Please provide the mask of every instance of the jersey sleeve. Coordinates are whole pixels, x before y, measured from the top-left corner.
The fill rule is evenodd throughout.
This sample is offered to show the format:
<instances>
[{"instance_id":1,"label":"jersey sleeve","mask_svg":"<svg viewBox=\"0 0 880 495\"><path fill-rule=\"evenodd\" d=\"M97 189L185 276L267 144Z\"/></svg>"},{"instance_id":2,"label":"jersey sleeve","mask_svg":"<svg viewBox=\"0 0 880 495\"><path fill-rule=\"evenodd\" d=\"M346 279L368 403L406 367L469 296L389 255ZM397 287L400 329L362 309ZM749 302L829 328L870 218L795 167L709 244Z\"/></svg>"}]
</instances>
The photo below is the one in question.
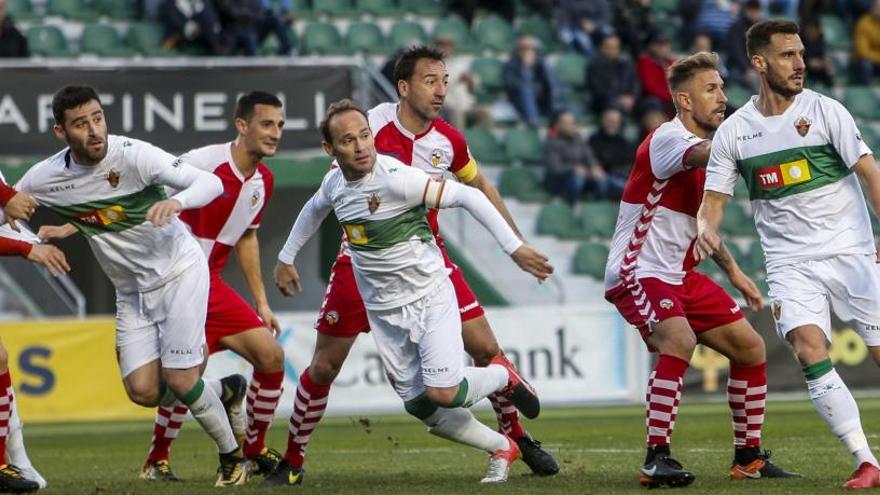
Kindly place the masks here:
<instances>
[{"instance_id":1,"label":"jersey sleeve","mask_svg":"<svg viewBox=\"0 0 880 495\"><path fill-rule=\"evenodd\" d=\"M273 193L274 187L274 177L270 170L266 167L260 171L263 175L265 199L261 208L248 228L251 229L257 229L261 223L263 214Z\"/></svg>"},{"instance_id":2,"label":"jersey sleeve","mask_svg":"<svg viewBox=\"0 0 880 495\"><path fill-rule=\"evenodd\" d=\"M708 191L713 191L732 196L734 191L738 175L738 171L734 154L733 126L726 126L722 125L713 137L709 160L706 171L706 179L704 189Z\"/></svg>"},{"instance_id":3,"label":"jersey sleeve","mask_svg":"<svg viewBox=\"0 0 880 495\"><path fill-rule=\"evenodd\" d=\"M671 129L666 127L672 124L666 124L662 127L657 129L651 138L649 145L649 156L652 172L659 180L667 179L678 173L687 169L685 162L688 154L693 147L703 142L705 140L684 129L673 128Z\"/></svg>"},{"instance_id":4,"label":"jersey sleeve","mask_svg":"<svg viewBox=\"0 0 880 495\"><path fill-rule=\"evenodd\" d=\"M830 98L821 98L827 129L832 144L849 169L853 167L862 156L873 153L864 141L852 116L846 108L838 102Z\"/></svg>"},{"instance_id":5,"label":"jersey sleeve","mask_svg":"<svg viewBox=\"0 0 880 495\"><path fill-rule=\"evenodd\" d=\"M449 170L455 174L459 181L466 184L472 181L478 175L478 167L476 162L470 153L465 139L458 130L445 123L447 129L445 133L452 145L453 155Z\"/></svg>"},{"instance_id":6,"label":"jersey sleeve","mask_svg":"<svg viewBox=\"0 0 880 495\"><path fill-rule=\"evenodd\" d=\"M177 168L183 162L182 157L177 157L147 142L131 139L129 149L126 154L131 153L130 160L132 160L138 172L145 183L150 184L158 183L160 174L170 168ZM173 186L173 184L164 184L166 185Z\"/></svg>"}]
</instances>

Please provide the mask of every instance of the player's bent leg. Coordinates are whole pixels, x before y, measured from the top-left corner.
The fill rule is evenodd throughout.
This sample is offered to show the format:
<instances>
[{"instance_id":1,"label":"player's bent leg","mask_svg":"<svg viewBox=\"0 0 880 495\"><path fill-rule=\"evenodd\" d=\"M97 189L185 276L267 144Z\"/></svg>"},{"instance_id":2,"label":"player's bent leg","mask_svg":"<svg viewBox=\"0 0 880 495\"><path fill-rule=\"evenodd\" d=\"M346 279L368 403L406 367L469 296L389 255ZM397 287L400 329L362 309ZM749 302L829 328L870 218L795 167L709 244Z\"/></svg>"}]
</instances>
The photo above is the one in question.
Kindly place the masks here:
<instances>
[{"instance_id":1,"label":"player's bent leg","mask_svg":"<svg viewBox=\"0 0 880 495\"><path fill-rule=\"evenodd\" d=\"M271 425L281 395L284 376L284 352L272 333L265 326L222 337L219 341L220 345L240 355L253 365L254 371L247 395L246 406L246 434L243 447L245 457L250 460L252 471L257 474L269 475L274 471L281 459L281 454L265 446L265 435Z\"/></svg>"},{"instance_id":2,"label":"player's bent leg","mask_svg":"<svg viewBox=\"0 0 880 495\"><path fill-rule=\"evenodd\" d=\"M8 355L4 346L0 342L0 492L5 492L19 493L35 491L41 487L37 480L26 479L19 467L12 464L8 464L6 459L7 441L9 430L9 424L12 412L14 397L10 373L8 367Z\"/></svg>"},{"instance_id":3,"label":"player's bent leg","mask_svg":"<svg viewBox=\"0 0 880 495\"><path fill-rule=\"evenodd\" d=\"M826 344L828 337L818 325L809 324L795 328L786 334L786 338L793 348L798 359L802 365L810 397L817 411L832 431L848 449L854 457L857 469L842 488L849 489L880 487L880 469L876 458L872 452L862 428L859 410L856 402L849 390L834 368L828 354Z\"/></svg>"},{"instance_id":4,"label":"player's bent leg","mask_svg":"<svg viewBox=\"0 0 880 495\"><path fill-rule=\"evenodd\" d=\"M157 359L135 369L123 377L123 385L129 399L136 404L146 407L156 407L160 402L164 388L162 384L160 369L160 361Z\"/></svg>"}]
</instances>

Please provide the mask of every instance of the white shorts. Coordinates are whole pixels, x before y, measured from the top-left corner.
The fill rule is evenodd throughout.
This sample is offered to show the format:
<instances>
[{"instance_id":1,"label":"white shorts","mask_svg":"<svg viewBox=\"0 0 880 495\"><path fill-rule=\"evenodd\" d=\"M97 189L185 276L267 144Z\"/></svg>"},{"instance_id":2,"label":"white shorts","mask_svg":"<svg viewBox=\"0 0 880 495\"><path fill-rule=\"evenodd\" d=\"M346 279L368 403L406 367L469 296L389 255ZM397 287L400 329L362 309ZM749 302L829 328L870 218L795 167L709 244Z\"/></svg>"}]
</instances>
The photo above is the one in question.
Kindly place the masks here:
<instances>
[{"instance_id":1,"label":"white shorts","mask_svg":"<svg viewBox=\"0 0 880 495\"><path fill-rule=\"evenodd\" d=\"M455 291L449 279L445 278L437 288L426 296L402 307L385 310L367 310L368 322L385 370L394 389L405 402L423 394L425 387L451 387L459 384L464 377L464 351L461 333L461 321Z\"/></svg>"},{"instance_id":2,"label":"white shorts","mask_svg":"<svg viewBox=\"0 0 880 495\"><path fill-rule=\"evenodd\" d=\"M188 369L201 365L204 359L205 326L209 289L209 272L206 263L196 263L163 286L148 292L117 293L116 337L117 353L123 379L135 370L159 358L162 369Z\"/></svg>"},{"instance_id":3,"label":"white shorts","mask_svg":"<svg viewBox=\"0 0 880 495\"><path fill-rule=\"evenodd\" d=\"M767 277L771 307L779 336L785 340L786 334L798 327L810 324L819 326L831 342L831 309L841 321L851 322L868 346L880 346L880 266L876 262L875 255L855 255L851 254L783 266L769 271Z\"/></svg>"}]
</instances>

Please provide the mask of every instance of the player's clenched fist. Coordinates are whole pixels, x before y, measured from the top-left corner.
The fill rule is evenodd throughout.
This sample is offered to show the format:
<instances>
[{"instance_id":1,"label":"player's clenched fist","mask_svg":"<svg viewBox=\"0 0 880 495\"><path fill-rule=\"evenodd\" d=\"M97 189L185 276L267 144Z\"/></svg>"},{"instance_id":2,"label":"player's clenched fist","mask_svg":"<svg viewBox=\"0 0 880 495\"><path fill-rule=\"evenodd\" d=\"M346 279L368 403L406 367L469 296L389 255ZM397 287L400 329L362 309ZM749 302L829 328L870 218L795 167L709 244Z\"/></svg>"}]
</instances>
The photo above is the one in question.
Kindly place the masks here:
<instances>
[{"instance_id":1,"label":"player's clenched fist","mask_svg":"<svg viewBox=\"0 0 880 495\"><path fill-rule=\"evenodd\" d=\"M59 276L70 271L70 267L63 252L54 246L42 244L34 244L30 252L27 257L28 260L38 263L46 267L53 276Z\"/></svg>"},{"instance_id":2,"label":"player's clenched fist","mask_svg":"<svg viewBox=\"0 0 880 495\"><path fill-rule=\"evenodd\" d=\"M535 276L539 281L543 281L553 273L554 268L549 262L548 257L537 251L528 244L524 244L511 254L511 257L514 261L522 270Z\"/></svg>"},{"instance_id":3,"label":"player's clenched fist","mask_svg":"<svg viewBox=\"0 0 880 495\"><path fill-rule=\"evenodd\" d=\"M10 227L17 231L19 230L14 220L28 220L34 212L37 206L36 200L30 195L25 193L19 192L12 197L3 208Z\"/></svg>"},{"instance_id":4,"label":"player's clenched fist","mask_svg":"<svg viewBox=\"0 0 880 495\"><path fill-rule=\"evenodd\" d=\"M163 225L171 220L176 214L182 210L182 204L177 200L172 198L155 203L151 206L146 215L146 220L157 226Z\"/></svg>"},{"instance_id":5,"label":"player's clenched fist","mask_svg":"<svg viewBox=\"0 0 880 495\"><path fill-rule=\"evenodd\" d=\"M297 293L302 293L302 288L298 273L294 266L278 261L274 270L274 279L276 285L282 293L284 295L288 297L294 295L294 291Z\"/></svg>"}]
</instances>

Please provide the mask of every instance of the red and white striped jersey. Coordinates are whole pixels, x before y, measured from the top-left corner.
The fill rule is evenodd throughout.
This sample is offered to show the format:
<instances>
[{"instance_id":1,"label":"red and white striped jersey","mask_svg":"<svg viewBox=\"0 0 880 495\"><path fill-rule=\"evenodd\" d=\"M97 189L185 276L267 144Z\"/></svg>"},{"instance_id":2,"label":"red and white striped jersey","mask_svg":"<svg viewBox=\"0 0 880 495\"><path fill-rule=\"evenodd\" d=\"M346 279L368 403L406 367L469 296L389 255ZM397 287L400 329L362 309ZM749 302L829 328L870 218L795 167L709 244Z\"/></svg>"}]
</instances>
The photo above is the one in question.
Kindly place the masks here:
<instances>
[{"instance_id":1,"label":"red and white striped jersey","mask_svg":"<svg viewBox=\"0 0 880 495\"><path fill-rule=\"evenodd\" d=\"M693 248L697 232L696 215L702 199L705 176L705 168L686 169L685 160L691 148L705 140L686 129L677 117L663 124L645 138L637 150L635 161L624 191L605 273L605 285L606 291L621 285L635 286L638 279L652 277L673 285L680 285L686 273L694 267Z\"/></svg>"},{"instance_id":2,"label":"red and white striped jersey","mask_svg":"<svg viewBox=\"0 0 880 495\"><path fill-rule=\"evenodd\" d=\"M223 182L224 190L222 194L207 205L201 208L181 212L180 216L202 248L208 260L211 275L220 274L232 249L248 229L256 229L259 225L266 204L273 191L274 179L270 169L261 162L249 177L244 177L234 164L231 152L232 142L207 146L189 151L182 157L183 161L203 170L211 172L218 176Z\"/></svg>"},{"instance_id":3,"label":"red and white striped jersey","mask_svg":"<svg viewBox=\"0 0 880 495\"><path fill-rule=\"evenodd\" d=\"M377 153L391 156L407 165L416 167L431 175L453 177L465 184L477 177L478 169L476 162L470 154L464 136L453 126L439 117L434 120L426 131L416 135L407 130L398 120L398 104L390 102L378 104L368 112L369 125L373 133ZM439 210L428 210L427 217L433 233L437 236L439 229L437 217ZM348 261L349 254L346 239L343 235L343 244L339 253L338 260Z\"/></svg>"}]
</instances>

